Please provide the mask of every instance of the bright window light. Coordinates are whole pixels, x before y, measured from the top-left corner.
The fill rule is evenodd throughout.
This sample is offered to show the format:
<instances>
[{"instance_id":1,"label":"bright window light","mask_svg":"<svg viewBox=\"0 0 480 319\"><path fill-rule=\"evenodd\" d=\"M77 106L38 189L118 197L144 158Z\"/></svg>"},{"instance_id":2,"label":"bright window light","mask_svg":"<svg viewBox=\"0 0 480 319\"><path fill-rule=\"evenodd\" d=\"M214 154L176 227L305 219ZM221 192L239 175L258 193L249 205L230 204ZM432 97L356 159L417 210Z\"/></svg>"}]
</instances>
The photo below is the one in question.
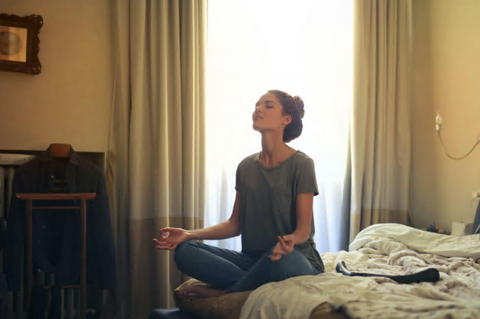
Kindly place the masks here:
<instances>
[{"instance_id":1,"label":"bright window light","mask_svg":"<svg viewBox=\"0 0 480 319\"><path fill-rule=\"evenodd\" d=\"M320 196L315 197L314 210L317 248L320 252L338 249L339 211L343 196L343 186L347 161L349 117L352 109L353 79L353 0L209 0L208 17L206 141L207 166L205 227L228 219L231 213L235 196L235 174L238 163L245 157L261 150L260 134L252 129L251 115L258 98L270 89L279 89L302 98L305 105L304 129L302 135L289 144L294 148L303 151L315 161ZM211 242L219 246L240 249L240 243L237 238L229 241Z\"/></svg>"}]
</instances>

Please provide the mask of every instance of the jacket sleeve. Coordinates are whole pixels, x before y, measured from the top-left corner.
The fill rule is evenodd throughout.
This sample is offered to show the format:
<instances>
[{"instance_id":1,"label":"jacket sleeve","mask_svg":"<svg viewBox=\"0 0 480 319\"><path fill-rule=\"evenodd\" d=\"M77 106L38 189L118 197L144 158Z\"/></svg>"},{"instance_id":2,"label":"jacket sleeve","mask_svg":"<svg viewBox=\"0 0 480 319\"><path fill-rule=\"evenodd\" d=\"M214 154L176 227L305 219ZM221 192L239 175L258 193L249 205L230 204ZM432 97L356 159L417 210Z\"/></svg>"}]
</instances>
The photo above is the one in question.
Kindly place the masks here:
<instances>
[{"instance_id":1,"label":"jacket sleeve","mask_svg":"<svg viewBox=\"0 0 480 319\"><path fill-rule=\"evenodd\" d=\"M87 221L87 226L91 231L91 235L93 236L94 248L95 267L97 271L97 275L99 287L103 289L114 288L116 280L115 259L115 249L113 237L112 226L110 216L109 203L105 181L103 174L99 174L97 181L96 192L96 198L92 201L91 212L87 212L88 216Z\"/></svg>"},{"instance_id":2,"label":"jacket sleeve","mask_svg":"<svg viewBox=\"0 0 480 319\"><path fill-rule=\"evenodd\" d=\"M5 271L7 282L8 290L15 291L20 291L20 286L22 273L21 271L24 253L25 233L25 202L17 198L16 194L20 189L20 179L17 173L14 177L12 187L12 196L10 202L10 208L8 212L7 219L6 248L5 252L6 256L5 260Z\"/></svg>"}]
</instances>

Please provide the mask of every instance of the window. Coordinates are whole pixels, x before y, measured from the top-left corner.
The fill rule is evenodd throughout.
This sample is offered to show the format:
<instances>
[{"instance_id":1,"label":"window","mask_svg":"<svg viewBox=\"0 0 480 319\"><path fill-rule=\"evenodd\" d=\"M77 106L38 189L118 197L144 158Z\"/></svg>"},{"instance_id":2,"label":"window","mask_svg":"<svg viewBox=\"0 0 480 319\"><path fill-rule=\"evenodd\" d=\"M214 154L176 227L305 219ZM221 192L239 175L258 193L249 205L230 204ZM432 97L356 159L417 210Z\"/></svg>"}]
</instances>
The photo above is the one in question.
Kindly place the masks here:
<instances>
[{"instance_id":1,"label":"window","mask_svg":"<svg viewBox=\"0 0 480 319\"><path fill-rule=\"evenodd\" d=\"M320 195L314 199L314 215L316 231L315 241L320 252L339 250L340 209L343 197L343 190L347 161L349 117L351 113L353 88L353 0L326 1L322 0L209 0L208 17L206 143L206 206L205 227L211 226L229 218L235 197L235 174L238 163L245 157L261 150L260 134L252 129L251 115L257 99L269 89L279 89L302 98L305 105L304 129L300 137L289 144L294 148L301 150L314 159ZM236 238L225 241L209 241L209 243L233 249L241 249L240 240Z\"/></svg>"}]
</instances>

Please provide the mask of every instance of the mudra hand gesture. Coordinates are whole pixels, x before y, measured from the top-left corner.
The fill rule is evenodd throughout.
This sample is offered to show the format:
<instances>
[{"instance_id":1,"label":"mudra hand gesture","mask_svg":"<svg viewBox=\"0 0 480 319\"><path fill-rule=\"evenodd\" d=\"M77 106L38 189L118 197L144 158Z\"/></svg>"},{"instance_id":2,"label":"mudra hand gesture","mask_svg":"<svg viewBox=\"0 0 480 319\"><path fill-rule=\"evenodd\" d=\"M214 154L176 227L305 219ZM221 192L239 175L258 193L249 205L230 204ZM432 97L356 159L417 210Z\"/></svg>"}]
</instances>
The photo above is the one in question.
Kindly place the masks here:
<instances>
[{"instance_id":1,"label":"mudra hand gesture","mask_svg":"<svg viewBox=\"0 0 480 319\"><path fill-rule=\"evenodd\" d=\"M278 241L276 245L272 251L272 254L268 257L273 261L279 260L283 256L281 255L286 255L292 252L294 248L294 237L291 235L286 235L284 236L278 236Z\"/></svg>"},{"instance_id":2,"label":"mudra hand gesture","mask_svg":"<svg viewBox=\"0 0 480 319\"><path fill-rule=\"evenodd\" d=\"M188 240L188 232L181 228L166 227L159 230L159 239L153 238L152 241L156 244L156 248L160 250L175 250L178 245L179 244L187 240ZM168 233L165 237L164 233Z\"/></svg>"}]
</instances>

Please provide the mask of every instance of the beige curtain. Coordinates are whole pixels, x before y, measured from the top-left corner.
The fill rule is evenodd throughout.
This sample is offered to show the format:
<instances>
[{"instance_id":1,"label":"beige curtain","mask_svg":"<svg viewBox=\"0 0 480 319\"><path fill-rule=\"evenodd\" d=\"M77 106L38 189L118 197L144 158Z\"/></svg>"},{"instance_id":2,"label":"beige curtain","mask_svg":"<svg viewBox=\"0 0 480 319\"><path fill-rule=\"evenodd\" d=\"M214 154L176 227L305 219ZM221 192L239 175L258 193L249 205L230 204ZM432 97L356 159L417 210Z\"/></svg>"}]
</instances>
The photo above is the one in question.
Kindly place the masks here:
<instances>
[{"instance_id":1,"label":"beige curtain","mask_svg":"<svg viewBox=\"0 0 480 319\"><path fill-rule=\"evenodd\" d=\"M204 151L205 65L206 0L117 0L112 2L113 21L115 78L107 178L110 187L117 251L118 288L115 292L117 316L124 318L147 318L151 309L173 307L172 290L182 282L182 276L175 267L172 252L156 250L151 239L158 236L158 228L169 226L191 229L203 227L204 194Z\"/></svg>"},{"instance_id":2,"label":"beige curtain","mask_svg":"<svg viewBox=\"0 0 480 319\"><path fill-rule=\"evenodd\" d=\"M363 228L376 223L391 222L409 224L409 194L411 141L410 124L410 79L411 17L411 0L355 0L354 17L354 107L351 131L352 188L350 208L350 241Z\"/></svg>"}]
</instances>

